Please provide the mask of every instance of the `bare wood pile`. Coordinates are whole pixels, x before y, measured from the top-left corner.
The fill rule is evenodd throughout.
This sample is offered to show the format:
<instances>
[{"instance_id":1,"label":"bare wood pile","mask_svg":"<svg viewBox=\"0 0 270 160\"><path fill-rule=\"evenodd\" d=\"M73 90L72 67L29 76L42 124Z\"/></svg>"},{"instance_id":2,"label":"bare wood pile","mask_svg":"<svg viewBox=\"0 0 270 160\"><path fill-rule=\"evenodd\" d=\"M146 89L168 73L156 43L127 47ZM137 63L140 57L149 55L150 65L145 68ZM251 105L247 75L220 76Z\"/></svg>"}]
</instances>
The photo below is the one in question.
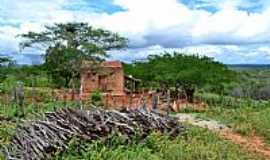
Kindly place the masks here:
<instances>
[{"instance_id":1,"label":"bare wood pile","mask_svg":"<svg viewBox=\"0 0 270 160\"><path fill-rule=\"evenodd\" d=\"M67 149L68 142L75 137L85 140L94 140L111 135L121 135L129 138L138 133L143 137L147 136L150 132L159 131L163 133L167 133L171 136L174 137L182 133L184 129L174 117L165 116L155 112L142 109L132 110L133 111L126 110L120 111L97 109L87 110L63 109L55 112L46 113L44 119L30 122L18 128L17 132L13 137L9 146L5 150L6 159L34 160L49 159L54 152Z\"/></svg>"}]
</instances>

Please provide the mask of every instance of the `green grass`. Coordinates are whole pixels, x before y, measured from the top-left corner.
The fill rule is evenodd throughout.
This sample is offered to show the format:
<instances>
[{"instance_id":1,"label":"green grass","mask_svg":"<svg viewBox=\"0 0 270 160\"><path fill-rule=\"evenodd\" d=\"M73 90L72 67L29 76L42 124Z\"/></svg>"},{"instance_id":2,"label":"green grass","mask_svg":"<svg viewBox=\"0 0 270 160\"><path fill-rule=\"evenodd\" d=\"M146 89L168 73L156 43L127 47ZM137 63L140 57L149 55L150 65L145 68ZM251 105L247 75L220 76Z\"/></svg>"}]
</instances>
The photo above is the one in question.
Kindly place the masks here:
<instances>
[{"instance_id":1,"label":"green grass","mask_svg":"<svg viewBox=\"0 0 270 160\"><path fill-rule=\"evenodd\" d=\"M211 118L219 121L226 124L234 130L244 136L252 136L255 134L264 138L269 145L270 143L270 101L259 101L248 99L238 99L227 96L220 96L213 94L203 94L198 96L202 101L207 103L210 107L203 113L198 114L199 117L208 119Z\"/></svg>"},{"instance_id":2,"label":"green grass","mask_svg":"<svg viewBox=\"0 0 270 160\"><path fill-rule=\"evenodd\" d=\"M70 144L70 149L62 153L56 153L55 160L60 160L65 159L69 160L78 159L97 160L101 159L116 160L123 160L127 159L132 160L150 159L157 160L175 160L179 159L188 160L198 159L202 160L235 159L243 160L250 159L264 159L253 153L249 153L238 146L231 143L225 140L220 139L216 134L206 130L194 127L187 126L187 133L172 140L165 136L158 134L154 134L141 141L134 139L128 143L120 138L110 138L106 140L101 140L90 143L73 140ZM252 108L248 107L242 108L234 108L211 107L210 110L204 113L197 113L202 116L214 118L231 125L237 130L244 133L249 134L255 126L257 133L265 137L270 136L266 133L269 133L270 117L269 119L270 108ZM0 122L0 146L8 144L11 137L15 132L17 125L22 123L21 118L15 117L16 109L15 105L2 105L0 107L0 116L11 117L13 121L8 121ZM42 113L48 111L52 111L58 108L64 107L63 102L56 102L54 103L43 103L35 105L28 105L26 108L26 116L22 119L35 119L39 113ZM79 107L74 104L68 104L68 106Z\"/></svg>"},{"instance_id":3,"label":"green grass","mask_svg":"<svg viewBox=\"0 0 270 160\"><path fill-rule=\"evenodd\" d=\"M202 160L241 160L256 159L258 160L263 159L261 156L247 152L235 145L227 141L221 139L215 134L204 129L197 128L195 127L187 126L188 130L186 134L178 137L173 140L161 135L156 133L149 136L144 140L140 141L135 139L127 143L127 142L120 138L111 138L106 140L102 140L96 141L92 143L82 142L75 140L70 143L69 150L62 153L58 153L54 160L71 160L75 159L88 160L143 160L197 160L195 159Z\"/></svg>"},{"instance_id":4,"label":"green grass","mask_svg":"<svg viewBox=\"0 0 270 160\"><path fill-rule=\"evenodd\" d=\"M228 125L234 130L239 133L245 136L251 136L254 134L264 137L267 143L270 144L270 107L259 108L255 107L240 107L232 109L233 108L215 107L210 107L208 111L202 114L201 115L201 116L218 120Z\"/></svg>"},{"instance_id":5,"label":"green grass","mask_svg":"<svg viewBox=\"0 0 270 160\"><path fill-rule=\"evenodd\" d=\"M16 119L22 119L20 118L27 119L32 119L36 117L36 115L41 114L45 112L53 111L57 109L66 107L66 106L74 108L79 108L79 106L77 102L66 102L58 101L58 102L40 103L25 104L24 107L25 117L17 117L21 114L19 108L17 108L17 105L12 103L10 104L1 104L0 102L0 116Z\"/></svg>"},{"instance_id":6,"label":"green grass","mask_svg":"<svg viewBox=\"0 0 270 160\"><path fill-rule=\"evenodd\" d=\"M16 123L8 122L0 122L0 146L3 145L8 144L10 140L11 136L12 135L14 134L16 129L17 125Z\"/></svg>"}]
</instances>

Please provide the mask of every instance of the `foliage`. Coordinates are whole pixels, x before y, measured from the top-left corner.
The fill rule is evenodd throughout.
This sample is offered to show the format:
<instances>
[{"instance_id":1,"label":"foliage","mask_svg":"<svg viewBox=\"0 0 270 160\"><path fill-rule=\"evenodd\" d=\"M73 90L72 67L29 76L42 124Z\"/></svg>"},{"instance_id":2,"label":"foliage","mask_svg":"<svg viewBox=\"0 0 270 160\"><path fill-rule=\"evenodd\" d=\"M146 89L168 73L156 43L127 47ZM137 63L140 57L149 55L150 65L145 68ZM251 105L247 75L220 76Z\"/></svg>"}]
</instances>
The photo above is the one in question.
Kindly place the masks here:
<instances>
[{"instance_id":1,"label":"foliage","mask_svg":"<svg viewBox=\"0 0 270 160\"><path fill-rule=\"evenodd\" d=\"M79 78L79 75L81 68L83 60L99 61L103 58L107 56L106 51L112 49L126 47L127 40L115 33L106 30L93 28L86 23L70 23L64 24L60 23L52 26L46 26L44 31L39 33L31 32L20 36L26 40L19 45L23 48L30 47L38 47L46 50L45 59L45 65L51 77L57 85L59 87L64 85L66 87L70 87L72 82Z\"/></svg>"},{"instance_id":2,"label":"foliage","mask_svg":"<svg viewBox=\"0 0 270 160\"><path fill-rule=\"evenodd\" d=\"M82 142L75 139L71 142L68 150L62 153L56 153L56 157L54 159L60 160L61 159L109 159L135 159L158 159L184 159L188 160L199 159L244 159L263 159L259 155L247 152L247 151L240 149L240 147L220 138L215 134L204 129L200 129L195 127L187 126L188 130L186 134L173 140L170 139L166 136L155 133L148 137L142 141L138 141L135 136L134 139L128 142L120 137L111 137L110 139L88 142ZM212 107L206 112L199 114L202 116L215 118L231 126L240 133L248 135L255 129L258 134L268 138L270 120L269 116L270 110L264 106L260 106L258 102L257 106L251 107L241 107L237 106L233 107ZM0 124L0 145L8 143L17 126L21 121L16 120L14 116L14 112L15 106L9 105L0 105L0 116L11 117L17 121L13 122L4 122ZM63 107L65 103L59 102L53 102L55 103L37 104L27 106L26 115L25 119L34 119L40 113L55 110L57 106ZM78 107L74 104L70 104L69 106Z\"/></svg>"},{"instance_id":3,"label":"foliage","mask_svg":"<svg viewBox=\"0 0 270 160\"><path fill-rule=\"evenodd\" d=\"M270 111L269 107L265 108L258 108L244 107L232 109L225 108L219 107L214 107L209 110L209 111L204 114L206 114L205 116L217 119L224 123L225 123L230 126L237 132L243 135L249 136L253 136L255 134L264 137L267 141L268 144L270 144L270 138L269 134L270 128L270 117L269 115Z\"/></svg>"},{"instance_id":4,"label":"foliage","mask_svg":"<svg viewBox=\"0 0 270 160\"><path fill-rule=\"evenodd\" d=\"M0 88L5 88L12 84L14 84L17 82L15 81L20 81L24 83L25 86L32 87L42 87L51 86L49 81L47 77L47 73L44 67L45 66L39 65L41 66L35 65L31 65L33 66L11 66L3 68L0 69L0 75L5 75L4 77L0 78L0 83L2 87ZM10 90L6 90L4 91L8 91Z\"/></svg>"},{"instance_id":5,"label":"foliage","mask_svg":"<svg viewBox=\"0 0 270 160\"><path fill-rule=\"evenodd\" d=\"M7 65L11 62L10 58L6 57L0 57L0 83L5 77L6 79L6 74L1 70L5 70L3 69L7 67L5 66L9 66Z\"/></svg>"},{"instance_id":6,"label":"foliage","mask_svg":"<svg viewBox=\"0 0 270 160\"><path fill-rule=\"evenodd\" d=\"M74 159L103 160L123 160L127 159L132 160L139 160L143 159L148 160L178 160L176 159L191 160L197 159L204 160L211 159L215 160L216 159L262 159L260 156L250 154L238 148L239 147L219 138L215 134L210 132L206 130L188 126L189 130L185 136L180 136L173 140L169 139L167 136L161 135L158 133L154 133L147 137L142 141L138 141L136 137L132 140L127 142L126 140L120 137L112 137L108 139L97 141L91 143L87 142L78 142L77 140L73 140L70 144L69 148L66 152L62 153L57 153L55 160L70 159Z\"/></svg>"},{"instance_id":7,"label":"foliage","mask_svg":"<svg viewBox=\"0 0 270 160\"><path fill-rule=\"evenodd\" d=\"M2 66L7 65L11 62L11 59L8 57L0 57L0 67L4 67Z\"/></svg>"},{"instance_id":8,"label":"foliage","mask_svg":"<svg viewBox=\"0 0 270 160\"><path fill-rule=\"evenodd\" d=\"M66 107L67 103L71 108L79 108L78 104L75 102L66 102L58 101L56 102L39 103L31 104L27 104L25 107L26 116L23 118L27 119L31 119L35 118L41 114L45 112L48 112L53 111L59 108L63 108ZM0 103L0 117L3 117L10 118L15 120L19 117L14 116L16 115L16 105L11 103L12 104L6 104Z\"/></svg>"},{"instance_id":9,"label":"foliage","mask_svg":"<svg viewBox=\"0 0 270 160\"><path fill-rule=\"evenodd\" d=\"M91 103L96 106L101 106L102 104L102 93L101 92L97 90L97 91L92 92L90 96L91 96L90 99Z\"/></svg>"},{"instance_id":10,"label":"foliage","mask_svg":"<svg viewBox=\"0 0 270 160\"><path fill-rule=\"evenodd\" d=\"M11 136L15 134L16 129L17 125L15 122L6 122L4 121L0 123L0 149L1 149L1 146L6 145L10 142ZM0 151L0 160L1 158L1 150Z\"/></svg>"},{"instance_id":11,"label":"foliage","mask_svg":"<svg viewBox=\"0 0 270 160\"><path fill-rule=\"evenodd\" d=\"M270 76L270 70L268 69L250 69L248 70L242 70L238 71L239 76L240 78L238 83L234 84L229 94L235 97L242 98L250 98L258 100L268 100L270 97L270 82L269 84Z\"/></svg>"},{"instance_id":12,"label":"foliage","mask_svg":"<svg viewBox=\"0 0 270 160\"><path fill-rule=\"evenodd\" d=\"M10 93L14 88L16 84L17 80L18 79L14 76L10 76L8 77L1 83L0 88L0 93Z\"/></svg>"},{"instance_id":13,"label":"foliage","mask_svg":"<svg viewBox=\"0 0 270 160\"><path fill-rule=\"evenodd\" d=\"M203 100L207 102L210 106L204 113L198 114L201 116L218 120L230 126L237 132L243 135L248 136L252 136L255 134L264 137L267 141L270 145L270 137L269 133L270 129L270 101L257 101L250 99L237 99L230 97L222 97L217 95L213 95L209 96L209 93L207 96L203 96Z\"/></svg>"},{"instance_id":14,"label":"foliage","mask_svg":"<svg viewBox=\"0 0 270 160\"><path fill-rule=\"evenodd\" d=\"M195 98L197 99L195 100L201 101L206 103L210 106L213 106L227 108L246 107L252 107L257 106L255 107L261 108L265 107L269 105L269 102L267 101L258 101L251 99L242 99L229 96L220 95L209 93L196 93Z\"/></svg>"},{"instance_id":15,"label":"foliage","mask_svg":"<svg viewBox=\"0 0 270 160\"><path fill-rule=\"evenodd\" d=\"M193 95L195 91L195 88L201 87L210 84L216 88L220 92L222 92L224 83L231 82L235 77L235 73L227 68L227 66L215 61L211 58L207 57L201 57L197 55L188 55L177 53L171 54L166 53L162 55L153 55L148 57L147 61L143 62L136 62L130 65L126 65L125 72L134 76L141 79L148 84L154 84L159 86L163 89L166 88L166 89L174 87L177 90L182 89L184 90L189 101L193 101ZM156 81L158 83L152 83Z\"/></svg>"}]
</instances>

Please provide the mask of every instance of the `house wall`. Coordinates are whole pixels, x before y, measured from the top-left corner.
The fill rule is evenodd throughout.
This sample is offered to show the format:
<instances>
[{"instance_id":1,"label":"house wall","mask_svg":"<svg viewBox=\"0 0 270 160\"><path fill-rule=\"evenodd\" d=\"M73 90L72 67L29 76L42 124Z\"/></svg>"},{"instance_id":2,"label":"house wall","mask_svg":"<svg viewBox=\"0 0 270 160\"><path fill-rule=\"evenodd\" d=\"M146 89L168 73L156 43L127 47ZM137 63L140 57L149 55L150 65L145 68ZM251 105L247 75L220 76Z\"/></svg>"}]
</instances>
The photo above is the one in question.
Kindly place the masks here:
<instances>
[{"instance_id":1,"label":"house wall","mask_svg":"<svg viewBox=\"0 0 270 160\"><path fill-rule=\"evenodd\" d=\"M102 92L116 94L124 94L124 73L121 63L120 65L118 61L117 65L113 66L113 65L108 66L108 65L106 62L103 67L103 68L107 70L108 74L101 75L92 73L86 69L82 71L81 76L82 93L90 93L96 90L101 90Z\"/></svg>"},{"instance_id":2,"label":"house wall","mask_svg":"<svg viewBox=\"0 0 270 160\"><path fill-rule=\"evenodd\" d=\"M129 94L125 93L125 78L123 68L121 63L116 61L110 61L102 64L104 69L106 70L106 74L93 74L90 70L86 68L81 71L81 93L74 93L70 91L66 92L62 92L58 91L56 95L59 99L66 100L89 100L90 96L93 91L99 90L103 92L102 100L104 105L110 108L120 108L125 107L136 108L144 105L151 106L152 102L152 98L150 94Z\"/></svg>"},{"instance_id":3,"label":"house wall","mask_svg":"<svg viewBox=\"0 0 270 160\"><path fill-rule=\"evenodd\" d=\"M118 68L119 67L115 68L111 68L112 72L112 74L110 76L106 77L107 87L106 85L107 91L104 92L110 92L110 93L118 95L125 94L124 91L124 73L122 68Z\"/></svg>"},{"instance_id":4,"label":"house wall","mask_svg":"<svg viewBox=\"0 0 270 160\"><path fill-rule=\"evenodd\" d=\"M81 78L82 92L85 93L89 93L99 89L98 82L99 80L97 75L93 75L92 73L87 71L83 71L81 74Z\"/></svg>"}]
</instances>

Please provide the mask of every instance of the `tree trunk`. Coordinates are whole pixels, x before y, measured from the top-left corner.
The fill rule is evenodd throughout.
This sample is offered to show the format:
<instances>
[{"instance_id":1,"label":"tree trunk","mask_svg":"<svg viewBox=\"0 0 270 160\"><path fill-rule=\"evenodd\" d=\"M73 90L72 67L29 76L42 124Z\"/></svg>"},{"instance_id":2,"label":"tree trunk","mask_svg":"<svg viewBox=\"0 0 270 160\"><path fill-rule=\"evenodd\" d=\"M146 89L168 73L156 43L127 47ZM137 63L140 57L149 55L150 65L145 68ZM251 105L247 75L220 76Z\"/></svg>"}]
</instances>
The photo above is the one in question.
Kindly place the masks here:
<instances>
[{"instance_id":1,"label":"tree trunk","mask_svg":"<svg viewBox=\"0 0 270 160\"><path fill-rule=\"evenodd\" d=\"M194 98L195 88L191 87L192 88L186 88L184 89L187 97L187 101L190 103L193 103L194 102Z\"/></svg>"},{"instance_id":2,"label":"tree trunk","mask_svg":"<svg viewBox=\"0 0 270 160\"><path fill-rule=\"evenodd\" d=\"M69 83L70 85L70 77L66 76L68 77L65 77L65 85L64 83L65 88L69 88L70 87Z\"/></svg>"}]
</instances>

